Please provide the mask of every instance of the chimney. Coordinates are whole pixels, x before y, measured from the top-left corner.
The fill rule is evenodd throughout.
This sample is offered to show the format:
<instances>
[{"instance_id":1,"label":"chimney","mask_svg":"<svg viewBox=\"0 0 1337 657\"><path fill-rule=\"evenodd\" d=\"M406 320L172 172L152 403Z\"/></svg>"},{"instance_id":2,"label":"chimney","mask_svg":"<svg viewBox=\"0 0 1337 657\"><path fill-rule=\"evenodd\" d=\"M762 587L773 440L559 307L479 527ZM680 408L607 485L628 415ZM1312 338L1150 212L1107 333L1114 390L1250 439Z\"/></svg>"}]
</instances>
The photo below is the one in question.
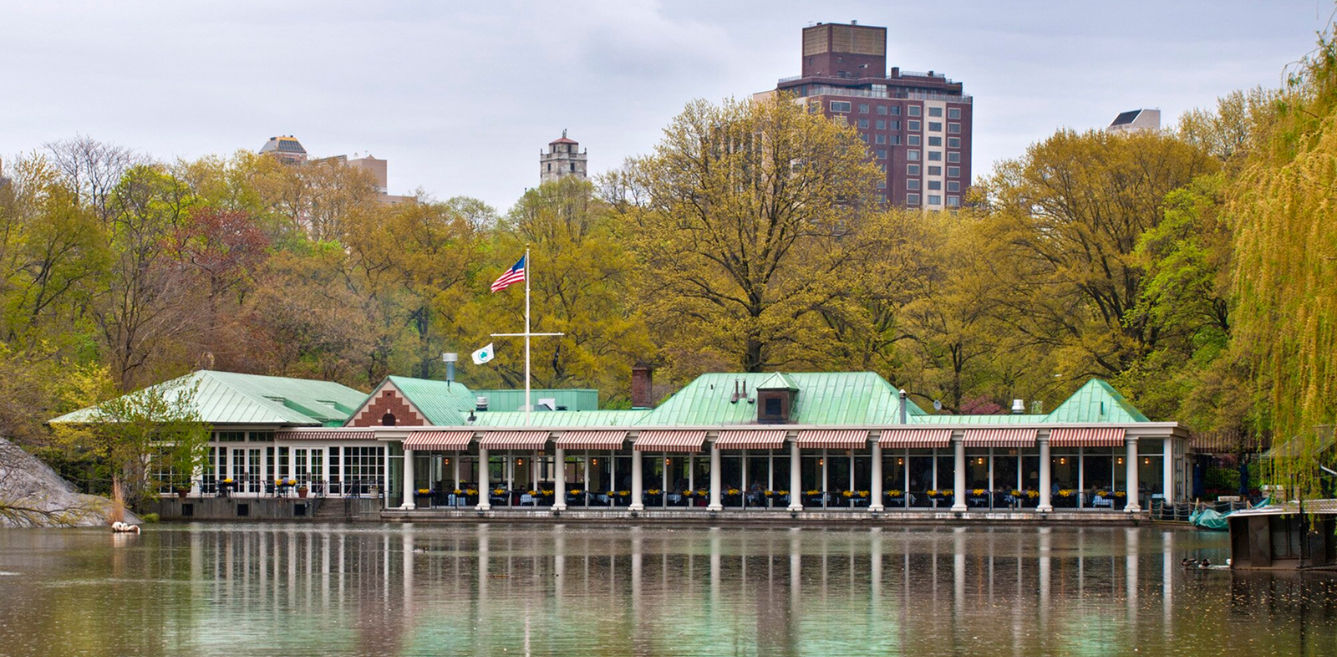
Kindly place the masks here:
<instances>
[{"instance_id":1,"label":"chimney","mask_svg":"<svg viewBox=\"0 0 1337 657\"><path fill-rule=\"evenodd\" d=\"M648 409L653 407L653 368L642 360L636 363L632 368L631 397L631 404L633 409Z\"/></svg>"},{"instance_id":2,"label":"chimney","mask_svg":"<svg viewBox=\"0 0 1337 657\"><path fill-rule=\"evenodd\" d=\"M1014 399L1011 410L1013 414L1025 414L1025 405L1024 400L1020 399Z\"/></svg>"}]
</instances>

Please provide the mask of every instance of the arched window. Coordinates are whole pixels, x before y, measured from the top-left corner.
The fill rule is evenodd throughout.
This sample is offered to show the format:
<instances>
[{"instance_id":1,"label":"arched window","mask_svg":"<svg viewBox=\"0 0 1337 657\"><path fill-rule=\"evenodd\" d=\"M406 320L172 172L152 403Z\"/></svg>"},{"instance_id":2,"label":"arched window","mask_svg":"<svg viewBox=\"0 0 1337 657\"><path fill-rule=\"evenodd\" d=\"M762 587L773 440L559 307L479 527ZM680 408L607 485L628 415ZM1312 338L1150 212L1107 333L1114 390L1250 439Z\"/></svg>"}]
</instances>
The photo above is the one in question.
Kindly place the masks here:
<instances>
[{"instance_id":1,"label":"arched window","mask_svg":"<svg viewBox=\"0 0 1337 657\"><path fill-rule=\"evenodd\" d=\"M396 426L396 418L394 414L388 412L382 416L381 421L382 426Z\"/></svg>"}]
</instances>

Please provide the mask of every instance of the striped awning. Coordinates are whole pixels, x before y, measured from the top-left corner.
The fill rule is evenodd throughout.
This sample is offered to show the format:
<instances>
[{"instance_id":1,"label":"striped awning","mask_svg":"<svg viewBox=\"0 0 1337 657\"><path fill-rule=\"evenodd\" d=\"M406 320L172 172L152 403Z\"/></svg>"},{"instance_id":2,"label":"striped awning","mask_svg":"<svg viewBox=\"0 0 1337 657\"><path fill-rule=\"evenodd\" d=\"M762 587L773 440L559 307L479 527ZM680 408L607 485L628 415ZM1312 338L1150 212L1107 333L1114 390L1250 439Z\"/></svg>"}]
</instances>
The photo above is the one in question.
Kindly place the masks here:
<instances>
[{"instance_id":1,"label":"striped awning","mask_svg":"<svg viewBox=\"0 0 1337 657\"><path fill-rule=\"evenodd\" d=\"M275 440L314 440L329 441L352 440L375 440L374 432L363 430L358 431L312 430L295 430L291 431L276 431Z\"/></svg>"},{"instance_id":2,"label":"striped awning","mask_svg":"<svg viewBox=\"0 0 1337 657\"><path fill-rule=\"evenodd\" d=\"M543 450L546 446L549 435L547 431L486 431L479 442L479 449L500 450L513 450L534 451Z\"/></svg>"},{"instance_id":3,"label":"striped awning","mask_svg":"<svg viewBox=\"0 0 1337 657\"><path fill-rule=\"evenodd\" d=\"M868 431L862 430L804 430L798 432L797 443L801 449L836 449L843 450L868 448Z\"/></svg>"},{"instance_id":4,"label":"striped awning","mask_svg":"<svg viewBox=\"0 0 1337 657\"><path fill-rule=\"evenodd\" d=\"M1102 427L1104 428L1058 428L1051 430L1049 441L1050 447L1116 447L1124 445L1126 430L1122 428Z\"/></svg>"},{"instance_id":5,"label":"striped awning","mask_svg":"<svg viewBox=\"0 0 1337 657\"><path fill-rule=\"evenodd\" d=\"M620 450L626 439L627 431L567 431L558 436L555 442L555 447L568 450Z\"/></svg>"},{"instance_id":6,"label":"striped awning","mask_svg":"<svg viewBox=\"0 0 1337 657\"><path fill-rule=\"evenodd\" d=\"M972 447L976 448L985 447L1016 448L1035 447L1038 429L1031 428L1029 429L966 429L963 435L962 441L963 447Z\"/></svg>"},{"instance_id":7,"label":"striped awning","mask_svg":"<svg viewBox=\"0 0 1337 657\"><path fill-rule=\"evenodd\" d=\"M419 431L411 433L404 439L403 448L407 450L453 451L463 451L467 449L474 435L474 430L466 431Z\"/></svg>"},{"instance_id":8,"label":"striped awning","mask_svg":"<svg viewBox=\"0 0 1337 657\"><path fill-rule=\"evenodd\" d=\"M714 445L720 449L741 450L770 450L783 449L787 430L726 430L719 433Z\"/></svg>"},{"instance_id":9,"label":"striped awning","mask_svg":"<svg viewBox=\"0 0 1337 657\"><path fill-rule=\"evenodd\" d=\"M649 452L661 452L692 453L701 451L707 432L703 430L651 430L640 432L633 446L636 451Z\"/></svg>"},{"instance_id":10,"label":"striped awning","mask_svg":"<svg viewBox=\"0 0 1337 657\"><path fill-rule=\"evenodd\" d=\"M952 433L952 429L934 428L932 429L901 429L883 430L878 440L878 444L885 449L920 449L943 448L949 447Z\"/></svg>"}]
</instances>

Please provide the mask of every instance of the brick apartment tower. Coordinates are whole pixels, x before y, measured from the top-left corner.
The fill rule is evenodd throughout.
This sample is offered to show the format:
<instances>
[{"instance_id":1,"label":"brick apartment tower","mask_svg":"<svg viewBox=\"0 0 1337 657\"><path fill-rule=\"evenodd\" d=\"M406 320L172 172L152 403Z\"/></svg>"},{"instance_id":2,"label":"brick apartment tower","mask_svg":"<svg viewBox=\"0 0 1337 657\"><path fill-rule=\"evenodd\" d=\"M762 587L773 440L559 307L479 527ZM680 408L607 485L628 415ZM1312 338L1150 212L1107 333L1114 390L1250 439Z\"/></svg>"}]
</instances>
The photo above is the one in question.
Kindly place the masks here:
<instances>
[{"instance_id":1,"label":"brick apartment tower","mask_svg":"<svg viewBox=\"0 0 1337 657\"><path fill-rule=\"evenodd\" d=\"M791 94L827 116L854 125L869 148L872 157L886 173L885 181L879 181L879 196L893 205L934 209L958 207L971 180L972 97L963 94L963 85L935 72L914 73L886 67L887 29L852 24L819 24L802 30L802 75L780 80L775 91Z\"/></svg>"}]
</instances>

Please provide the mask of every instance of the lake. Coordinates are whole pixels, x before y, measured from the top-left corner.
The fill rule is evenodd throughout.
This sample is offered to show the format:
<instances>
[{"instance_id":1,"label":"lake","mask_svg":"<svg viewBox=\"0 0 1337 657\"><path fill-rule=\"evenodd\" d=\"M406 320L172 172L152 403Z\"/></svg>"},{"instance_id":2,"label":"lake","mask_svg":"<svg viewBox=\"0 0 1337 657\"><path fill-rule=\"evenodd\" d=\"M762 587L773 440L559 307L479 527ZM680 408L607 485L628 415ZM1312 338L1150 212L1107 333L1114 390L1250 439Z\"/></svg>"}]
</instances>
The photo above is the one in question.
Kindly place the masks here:
<instances>
[{"instance_id":1,"label":"lake","mask_svg":"<svg viewBox=\"0 0 1337 657\"><path fill-rule=\"evenodd\" d=\"M102 530L0 530L0 654L9 655L488 655L1083 655L1332 655L1337 648L1337 576L1264 574L1182 568L1183 557L1226 562L1227 536L1180 529L1104 527L692 528L559 525L166 524L149 526L142 535L114 535Z\"/></svg>"}]
</instances>

